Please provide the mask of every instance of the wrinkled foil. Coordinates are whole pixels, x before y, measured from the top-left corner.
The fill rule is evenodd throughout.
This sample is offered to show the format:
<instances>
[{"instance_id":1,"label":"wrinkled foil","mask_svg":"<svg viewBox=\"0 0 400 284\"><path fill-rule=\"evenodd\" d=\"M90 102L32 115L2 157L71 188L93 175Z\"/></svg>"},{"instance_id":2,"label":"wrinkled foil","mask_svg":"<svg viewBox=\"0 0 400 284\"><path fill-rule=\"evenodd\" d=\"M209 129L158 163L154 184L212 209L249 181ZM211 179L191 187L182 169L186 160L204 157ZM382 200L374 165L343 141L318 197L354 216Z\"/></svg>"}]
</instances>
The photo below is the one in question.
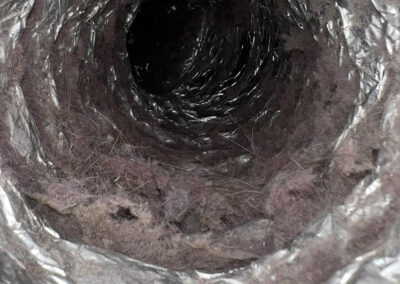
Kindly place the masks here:
<instances>
[{"instance_id":1,"label":"wrinkled foil","mask_svg":"<svg viewBox=\"0 0 400 284\"><path fill-rule=\"evenodd\" d=\"M400 174L400 82L395 78L400 78L400 5L397 0L329 1L319 1L287 0L291 8L287 16L298 24L299 28L311 29L316 40L328 36L331 44L337 46L343 54L348 53L356 66L361 78L357 104L345 129L337 140L336 149L340 146L365 118L369 116L372 109L379 104L384 105L384 116L380 124L383 143L379 150L378 165L371 174L362 179L343 203L332 208L324 217L319 219L288 248L264 257L245 268L219 274L207 274L194 271L176 272L139 262L109 251L76 244L60 239L57 233L45 225L27 206L15 186L13 173L2 169L2 152L0 159L0 283L236 283L306 283L315 274L325 270L330 258L334 255L339 258L341 270L329 272L332 276L328 283L400 283L400 218L387 218L387 213L400 208L396 200L399 194ZM51 166L51 161L47 161L43 153L34 123L27 108L21 88L14 79L15 71L8 57L17 47L16 43L26 27L27 16L35 4L35 0L3 0L0 4L0 85L1 105L7 113L7 124L10 130L9 142L19 155L27 157L27 164L39 163ZM86 60L94 59L91 48L98 32L107 24L107 15L103 14L95 21L110 0L90 1L60 1L40 1L46 5L40 22L36 24L32 37L38 45L38 52L45 54L54 41L66 20L84 13L85 20L92 25L91 32L87 36ZM371 222L384 223L391 228L386 238L374 240L373 234L368 246L355 249L353 244L358 240L357 230ZM47 61L42 65L48 76L37 80L57 108L56 91L51 69ZM71 42L77 42L75 37L84 36L77 32L71 35ZM113 85L113 70L110 70L110 89Z\"/></svg>"}]
</instances>

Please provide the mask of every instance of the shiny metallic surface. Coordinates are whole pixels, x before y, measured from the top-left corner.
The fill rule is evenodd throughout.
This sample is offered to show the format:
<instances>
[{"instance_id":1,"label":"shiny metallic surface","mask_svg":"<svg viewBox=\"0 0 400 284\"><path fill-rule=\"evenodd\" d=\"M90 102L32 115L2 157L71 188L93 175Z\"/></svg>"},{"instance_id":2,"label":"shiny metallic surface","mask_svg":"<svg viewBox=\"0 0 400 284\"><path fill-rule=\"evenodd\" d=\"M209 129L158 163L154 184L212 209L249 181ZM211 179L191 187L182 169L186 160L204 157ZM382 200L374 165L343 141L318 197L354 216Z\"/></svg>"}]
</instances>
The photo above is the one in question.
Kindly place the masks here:
<instances>
[{"instance_id":1,"label":"shiny metallic surface","mask_svg":"<svg viewBox=\"0 0 400 284\"><path fill-rule=\"evenodd\" d=\"M384 118L379 125L383 142L379 152L378 163L374 170L361 181L343 203L333 207L317 220L290 248L266 256L243 269L213 275L192 271L181 273L142 263L112 252L69 242L62 239L31 212L15 187L13 173L5 169L0 171L0 283L284 283L311 283L317 273L329 273L333 277L326 283L400 283L400 214L389 218L390 212L399 212L400 205L398 201L400 178L400 81L400 4L395 0L326 1L318 0L287 0L291 7L286 19L305 29L311 29L316 40L329 36L329 43L351 57L360 75L360 90L355 108L346 127L336 141L337 150L355 132L362 121L370 115L375 106L383 104ZM18 40L26 25L27 16L35 4L35 0L3 0L0 4L0 92L2 109L7 112L7 122L11 135L7 138L15 151L26 158L28 164L40 163L52 167L41 149L40 141L20 87L13 79L17 71L9 60L10 51L16 49ZM111 20L113 11L103 13L110 1L74 1L60 0L56 1L41 1L45 6L45 13L36 24L32 36L32 44L36 44L38 60L47 58L50 46L56 41L60 30L68 21L69 41L62 52L69 52L79 39L86 38L86 45L81 54L84 64L95 64L93 47L97 36ZM38 82L39 89L47 94L48 104L57 108L58 104L52 72L63 72L63 65L53 69L49 62L44 59ZM387 237L375 239L362 230L371 223L384 223L388 231ZM165 110L159 108L156 100L146 102L139 94L134 100L140 105L146 106L150 114L156 118L165 115ZM178 127L192 123L191 103L189 99L186 105L177 108L171 107L170 112L183 112L187 124L172 120L168 122ZM116 89L117 73L112 65L108 74L109 88L123 98L130 95L121 90ZM161 129L153 130L159 140L167 144L173 144L180 140ZM226 112L217 117L208 114L196 122L213 123L217 120L227 120ZM254 120L269 117L271 124L279 112L269 113L266 107ZM134 19L135 9L134 1L120 0L121 5L130 3L133 8L127 19L127 25ZM63 144L63 133L53 128L55 145ZM257 61L251 65L251 69L258 73L262 59L256 57ZM216 92L215 100L223 100L224 90L223 85ZM237 156L237 163L245 164L250 160L247 155ZM206 136L202 139L188 140L185 143L210 143ZM362 237L371 238L367 246L356 246ZM135 115L129 105L125 105L125 110L136 121ZM225 139L234 139L234 133L226 132ZM81 74L69 74L72 83ZM138 122L143 129L149 129L149 125L144 122ZM240 97L236 97L228 103L235 104ZM180 91L176 89L176 96L185 96ZM333 268L326 270L330 263L336 264ZM2 168L2 154L0 150L0 167ZM262 10L268 14L267 4ZM207 44L199 37L199 44ZM88 33L82 34L83 25ZM272 56L279 59L279 53Z\"/></svg>"}]
</instances>

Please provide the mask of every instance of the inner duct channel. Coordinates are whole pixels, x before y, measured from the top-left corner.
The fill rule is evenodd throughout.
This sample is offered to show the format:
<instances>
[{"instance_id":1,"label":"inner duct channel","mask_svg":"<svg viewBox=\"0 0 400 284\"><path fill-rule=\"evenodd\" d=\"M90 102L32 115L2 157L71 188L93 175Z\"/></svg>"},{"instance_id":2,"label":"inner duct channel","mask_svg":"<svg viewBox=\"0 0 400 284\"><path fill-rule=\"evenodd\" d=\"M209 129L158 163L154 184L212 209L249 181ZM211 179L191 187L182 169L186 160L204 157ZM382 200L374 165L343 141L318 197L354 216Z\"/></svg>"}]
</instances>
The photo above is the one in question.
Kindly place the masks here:
<instances>
[{"instance_id":1,"label":"inner duct channel","mask_svg":"<svg viewBox=\"0 0 400 284\"><path fill-rule=\"evenodd\" d=\"M243 134L243 129L250 128L257 132L261 121L271 118L275 109L273 87L265 87L270 81L284 76L285 62L286 56L280 47L279 28L274 20L273 5L263 1L246 2L233 0L214 1L164 1L160 3L154 0L143 2L129 30L127 44L131 67L140 103L152 118L156 125L162 128L164 133L181 148L187 147L191 149L204 150L205 155L218 152L224 156L222 149L229 148L229 156L238 155L231 152L242 152L232 143L248 143Z\"/></svg>"},{"instance_id":2,"label":"inner duct channel","mask_svg":"<svg viewBox=\"0 0 400 284\"><path fill-rule=\"evenodd\" d=\"M151 0L143 3L130 29L127 40L127 44L132 70L134 74L135 80L144 90L161 96L179 86L185 69L185 64L196 50L196 46L205 12L201 8L194 6L192 2L171 0L167 1L155 0Z\"/></svg>"}]
</instances>

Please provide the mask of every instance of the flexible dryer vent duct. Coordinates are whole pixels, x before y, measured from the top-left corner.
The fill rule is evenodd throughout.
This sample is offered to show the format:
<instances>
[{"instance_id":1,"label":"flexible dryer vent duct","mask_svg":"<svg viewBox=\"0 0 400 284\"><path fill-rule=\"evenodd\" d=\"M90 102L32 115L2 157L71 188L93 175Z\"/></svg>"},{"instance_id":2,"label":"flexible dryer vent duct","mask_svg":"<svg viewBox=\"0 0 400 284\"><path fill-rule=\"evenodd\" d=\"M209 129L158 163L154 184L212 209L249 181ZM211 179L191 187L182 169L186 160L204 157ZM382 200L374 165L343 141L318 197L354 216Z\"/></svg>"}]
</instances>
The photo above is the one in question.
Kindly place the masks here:
<instances>
[{"instance_id":1,"label":"flexible dryer vent duct","mask_svg":"<svg viewBox=\"0 0 400 284\"><path fill-rule=\"evenodd\" d=\"M1 0L0 9L0 283L380 283L400 283L400 205L399 201L400 167L400 84L400 4L393 0L93 0Z\"/></svg>"}]
</instances>

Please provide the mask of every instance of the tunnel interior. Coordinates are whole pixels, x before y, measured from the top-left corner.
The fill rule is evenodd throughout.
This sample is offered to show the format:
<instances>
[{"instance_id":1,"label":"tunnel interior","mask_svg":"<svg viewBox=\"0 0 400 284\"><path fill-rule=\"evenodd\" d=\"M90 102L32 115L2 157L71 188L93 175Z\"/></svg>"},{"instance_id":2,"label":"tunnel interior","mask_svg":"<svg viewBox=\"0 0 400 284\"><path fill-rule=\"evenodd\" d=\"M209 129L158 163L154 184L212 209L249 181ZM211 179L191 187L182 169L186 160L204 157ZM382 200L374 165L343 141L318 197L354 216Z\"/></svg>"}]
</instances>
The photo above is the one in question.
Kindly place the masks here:
<instances>
[{"instance_id":1,"label":"tunnel interior","mask_svg":"<svg viewBox=\"0 0 400 284\"><path fill-rule=\"evenodd\" d=\"M51 225L63 238L116 251L139 260L178 270L196 269L211 272L222 271L247 265L265 255L286 247L314 220L332 205L342 201L365 172L354 174L332 170L334 142L345 126L359 88L357 74L349 79L347 75L355 66L344 54L339 62L340 51L325 38L316 39L311 29L296 23L286 2L269 0L146 0L122 4L115 0L106 4L92 24L83 24L79 18L71 18L60 31L49 60L55 68L54 83L57 87L59 108L53 108L51 100L32 98L27 101L40 134L44 154L51 163L51 171L32 168L24 169L21 188L31 207ZM21 39L28 54L35 51L30 43L35 21L40 13L34 9L28 19L27 30ZM35 74L27 72L22 76L22 90L29 96L31 90L37 88ZM69 29L80 26L79 39L72 37ZM93 41L93 24L101 29ZM316 28L318 19L308 19ZM50 117L56 127L50 127Z\"/></svg>"},{"instance_id":2,"label":"tunnel interior","mask_svg":"<svg viewBox=\"0 0 400 284\"><path fill-rule=\"evenodd\" d=\"M140 10L130 28L127 38L128 51L130 55L130 61L135 77L137 84L150 93L161 95L179 85L181 75L184 71L185 61L189 59L196 48L196 40L201 30L201 26L204 16L204 10L189 1L153 1L155 0L142 3Z\"/></svg>"},{"instance_id":3,"label":"tunnel interior","mask_svg":"<svg viewBox=\"0 0 400 284\"><path fill-rule=\"evenodd\" d=\"M212 150L226 148L227 136L240 136L237 125L254 124L255 116L268 108L271 113L274 109L272 91L262 94L261 77L268 77L267 73L284 73L281 62L286 60L286 56L280 51L279 29L273 19L272 10L262 6L259 2L251 3L229 0L215 2L205 1L168 1L160 4L156 1L147 1L142 4L129 29L127 45L131 68L136 85L140 88L138 95L147 112L179 145L194 149ZM276 62L270 57L275 52ZM261 18L257 13L266 15ZM263 27L262 31L256 28Z\"/></svg>"}]
</instances>

